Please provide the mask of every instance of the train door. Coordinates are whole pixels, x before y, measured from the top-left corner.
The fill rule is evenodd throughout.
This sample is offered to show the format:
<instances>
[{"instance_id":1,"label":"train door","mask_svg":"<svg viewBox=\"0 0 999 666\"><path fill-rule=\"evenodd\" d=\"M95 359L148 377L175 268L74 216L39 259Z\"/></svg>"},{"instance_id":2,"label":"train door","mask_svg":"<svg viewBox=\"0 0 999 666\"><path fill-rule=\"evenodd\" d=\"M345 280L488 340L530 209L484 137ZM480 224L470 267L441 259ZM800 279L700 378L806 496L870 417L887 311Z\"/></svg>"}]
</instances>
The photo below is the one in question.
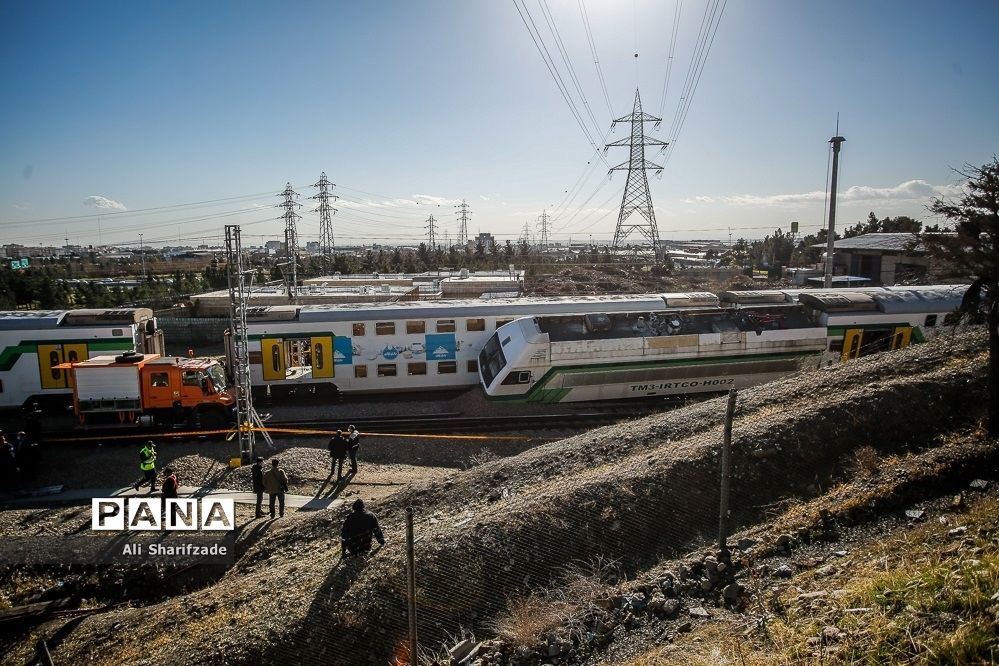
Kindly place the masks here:
<instances>
[{"instance_id":1,"label":"train door","mask_svg":"<svg viewBox=\"0 0 999 666\"><path fill-rule=\"evenodd\" d=\"M311 350L312 372L313 378L332 378L335 376L333 351L333 336L319 336L311 338Z\"/></svg>"},{"instance_id":2,"label":"train door","mask_svg":"<svg viewBox=\"0 0 999 666\"><path fill-rule=\"evenodd\" d=\"M894 329L892 339L891 348L892 350L904 348L909 346L913 328L910 326L899 326Z\"/></svg>"},{"instance_id":3,"label":"train door","mask_svg":"<svg viewBox=\"0 0 999 666\"><path fill-rule=\"evenodd\" d=\"M42 389L60 389L73 387L72 373L66 370L57 368L59 364L66 362L75 362L88 360L88 352L86 343L68 343L66 344L38 344L37 349L39 368L40 382Z\"/></svg>"},{"instance_id":4,"label":"train door","mask_svg":"<svg viewBox=\"0 0 999 666\"><path fill-rule=\"evenodd\" d=\"M266 381L284 380L286 376L285 371L285 356L284 341L276 338L265 338L261 340L261 360L263 379Z\"/></svg>"},{"instance_id":5,"label":"train door","mask_svg":"<svg viewBox=\"0 0 999 666\"><path fill-rule=\"evenodd\" d=\"M844 334L843 345L841 356L841 361L845 361L856 358L860 356L863 338L863 329L847 329Z\"/></svg>"}]
</instances>

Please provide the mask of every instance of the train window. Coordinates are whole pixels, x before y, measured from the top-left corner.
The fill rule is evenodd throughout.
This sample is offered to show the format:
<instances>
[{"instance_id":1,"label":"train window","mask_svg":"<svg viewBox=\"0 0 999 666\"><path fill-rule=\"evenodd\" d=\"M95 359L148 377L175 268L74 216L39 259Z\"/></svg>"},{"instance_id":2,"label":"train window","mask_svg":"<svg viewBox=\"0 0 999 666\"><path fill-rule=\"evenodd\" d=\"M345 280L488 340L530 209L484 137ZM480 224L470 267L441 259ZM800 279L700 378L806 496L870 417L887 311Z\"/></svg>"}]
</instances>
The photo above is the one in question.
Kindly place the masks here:
<instances>
[{"instance_id":1,"label":"train window","mask_svg":"<svg viewBox=\"0 0 999 666\"><path fill-rule=\"evenodd\" d=\"M182 382L184 386L200 386L200 383L197 371L184 371L182 378Z\"/></svg>"},{"instance_id":2,"label":"train window","mask_svg":"<svg viewBox=\"0 0 999 666\"><path fill-rule=\"evenodd\" d=\"M395 335L395 322L377 322L375 325L375 331L376 335Z\"/></svg>"},{"instance_id":3,"label":"train window","mask_svg":"<svg viewBox=\"0 0 999 666\"><path fill-rule=\"evenodd\" d=\"M424 321L406 321L406 330L407 334L421 334L425 333L426 326Z\"/></svg>"},{"instance_id":4,"label":"train window","mask_svg":"<svg viewBox=\"0 0 999 666\"><path fill-rule=\"evenodd\" d=\"M352 323L352 335L356 337L363 336L365 335L365 323Z\"/></svg>"},{"instance_id":5,"label":"train window","mask_svg":"<svg viewBox=\"0 0 999 666\"><path fill-rule=\"evenodd\" d=\"M367 365L358 365L354 367L354 378L367 378Z\"/></svg>"},{"instance_id":6,"label":"train window","mask_svg":"<svg viewBox=\"0 0 999 666\"><path fill-rule=\"evenodd\" d=\"M937 314L932 314L926 316L924 324L927 327L932 327L936 326L937 322Z\"/></svg>"},{"instance_id":7,"label":"train window","mask_svg":"<svg viewBox=\"0 0 999 666\"><path fill-rule=\"evenodd\" d=\"M124 335L123 329L112 329L112 336L119 336L119 337Z\"/></svg>"},{"instance_id":8,"label":"train window","mask_svg":"<svg viewBox=\"0 0 999 666\"><path fill-rule=\"evenodd\" d=\"M526 384L530 383L531 377L530 371L515 371L509 373L502 383L504 385Z\"/></svg>"},{"instance_id":9,"label":"train window","mask_svg":"<svg viewBox=\"0 0 999 666\"><path fill-rule=\"evenodd\" d=\"M501 346L505 346L510 342L511 342L512 337L510 336L506 336L501 342Z\"/></svg>"},{"instance_id":10,"label":"train window","mask_svg":"<svg viewBox=\"0 0 999 666\"><path fill-rule=\"evenodd\" d=\"M842 353L844 345L844 340L841 338L831 341L829 344L828 350L838 354Z\"/></svg>"},{"instance_id":11,"label":"train window","mask_svg":"<svg viewBox=\"0 0 999 666\"><path fill-rule=\"evenodd\" d=\"M169 387L169 377L168 373L151 373L150 378L150 383L152 387Z\"/></svg>"},{"instance_id":12,"label":"train window","mask_svg":"<svg viewBox=\"0 0 999 666\"><path fill-rule=\"evenodd\" d=\"M438 320L436 323L436 333L455 332L455 320Z\"/></svg>"},{"instance_id":13,"label":"train window","mask_svg":"<svg viewBox=\"0 0 999 666\"><path fill-rule=\"evenodd\" d=\"M427 375L427 366L425 362L410 362L407 367L408 375L412 376L417 375Z\"/></svg>"},{"instance_id":14,"label":"train window","mask_svg":"<svg viewBox=\"0 0 999 666\"><path fill-rule=\"evenodd\" d=\"M485 331L485 319L479 318L471 318L466 320L466 331Z\"/></svg>"},{"instance_id":15,"label":"train window","mask_svg":"<svg viewBox=\"0 0 999 666\"><path fill-rule=\"evenodd\" d=\"M456 374L456 361L440 361L437 366L437 370L438 374Z\"/></svg>"},{"instance_id":16,"label":"train window","mask_svg":"<svg viewBox=\"0 0 999 666\"><path fill-rule=\"evenodd\" d=\"M396 364L378 364L377 369L377 377L392 377L397 376L397 368Z\"/></svg>"},{"instance_id":17,"label":"train window","mask_svg":"<svg viewBox=\"0 0 999 666\"><path fill-rule=\"evenodd\" d=\"M3 382L4 381L0 380L0 393L3 393L4 388L3 387Z\"/></svg>"},{"instance_id":18,"label":"train window","mask_svg":"<svg viewBox=\"0 0 999 666\"><path fill-rule=\"evenodd\" d=\"M496 327L497 329L515 320L513 319L497 319L496 322Z\"/></svg>"},{"instance_id":19,"label":"train window","mask_svg":"<svg viewBox=\"0 0 999 666\"><path fill-rule=\"evenodd\" d=\"M478 373L478 360L468 360L467 363L467 372L472 373Z\"/></svg>"}]
</instances>

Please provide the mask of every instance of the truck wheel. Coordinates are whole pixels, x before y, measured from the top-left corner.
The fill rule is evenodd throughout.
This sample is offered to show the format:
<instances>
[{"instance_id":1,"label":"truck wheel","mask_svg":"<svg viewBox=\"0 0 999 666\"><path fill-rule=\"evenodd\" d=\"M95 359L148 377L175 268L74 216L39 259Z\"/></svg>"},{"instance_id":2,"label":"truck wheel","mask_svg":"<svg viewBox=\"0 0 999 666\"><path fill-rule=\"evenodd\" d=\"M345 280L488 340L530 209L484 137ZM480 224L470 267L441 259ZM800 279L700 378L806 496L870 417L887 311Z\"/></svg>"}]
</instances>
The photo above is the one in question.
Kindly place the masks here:
<instances>
[{"instance_id":1,"label":"truck wheel","mask_svg":"<svg viewBox=\"0 0 999 666\"><path fill-rule=\"evenodd\" d=\"M223 429L229 425L224 410L213 408L198 411L198 417L201 428L211 430Z\"/></svg>"}]
</instances>

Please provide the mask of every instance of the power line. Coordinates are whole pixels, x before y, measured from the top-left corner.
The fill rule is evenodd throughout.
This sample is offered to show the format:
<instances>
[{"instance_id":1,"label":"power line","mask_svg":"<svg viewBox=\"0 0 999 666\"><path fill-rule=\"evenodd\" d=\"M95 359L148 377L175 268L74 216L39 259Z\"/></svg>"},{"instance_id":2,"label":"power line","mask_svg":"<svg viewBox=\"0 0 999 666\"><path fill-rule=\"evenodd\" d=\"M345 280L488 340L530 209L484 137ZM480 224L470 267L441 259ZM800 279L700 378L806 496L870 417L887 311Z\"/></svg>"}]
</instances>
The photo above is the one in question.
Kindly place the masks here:
<instances>
[{"instance_id":1,"label":"power line","mask_svg":"<svg viewBox=\"0 0 999 666\"><path fill-rule=\"evenodd\" d=\"M662 116L664 112L668 93L668 88L675 51L676 41L681 13L683 0L676 0L673 25L671 33L670 45L668 50L667 65L666 71L659 109L659 115Z\"/></svg>"},{"instance_id":2,"label":"power line","mask_svg":"<svg viewBox=\"0 0 999 666\"><path fill-rule=\"evenodd\" d=\"M591 53L607 108L611 118L615 117L612 107L611 101L597 53L596 47L585 6L584 0L578 0L579 5Z\"/></svg>"}]
</instances>

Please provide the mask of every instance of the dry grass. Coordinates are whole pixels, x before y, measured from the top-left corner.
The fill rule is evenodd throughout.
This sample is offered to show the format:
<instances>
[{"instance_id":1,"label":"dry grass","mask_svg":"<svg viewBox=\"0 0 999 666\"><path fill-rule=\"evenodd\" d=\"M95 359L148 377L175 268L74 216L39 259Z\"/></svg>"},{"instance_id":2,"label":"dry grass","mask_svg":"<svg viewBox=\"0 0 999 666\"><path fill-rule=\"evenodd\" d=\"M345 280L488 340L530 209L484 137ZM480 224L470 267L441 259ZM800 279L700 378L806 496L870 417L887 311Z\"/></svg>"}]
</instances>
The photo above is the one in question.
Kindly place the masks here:
<instances>
[{"instance_id":1,"label":"dry grass","mask_svg":"<svg viewBox=\"0 0 999 666\"><path fill-rule=\"evenodd\" d=\"M873 476L877 474L881 465L881 459L876 449L871 446L864 446L855 450L850 457L847 467L848 473L853 477L859 477L863 478Z\"/></svg>"}]
</instances>

